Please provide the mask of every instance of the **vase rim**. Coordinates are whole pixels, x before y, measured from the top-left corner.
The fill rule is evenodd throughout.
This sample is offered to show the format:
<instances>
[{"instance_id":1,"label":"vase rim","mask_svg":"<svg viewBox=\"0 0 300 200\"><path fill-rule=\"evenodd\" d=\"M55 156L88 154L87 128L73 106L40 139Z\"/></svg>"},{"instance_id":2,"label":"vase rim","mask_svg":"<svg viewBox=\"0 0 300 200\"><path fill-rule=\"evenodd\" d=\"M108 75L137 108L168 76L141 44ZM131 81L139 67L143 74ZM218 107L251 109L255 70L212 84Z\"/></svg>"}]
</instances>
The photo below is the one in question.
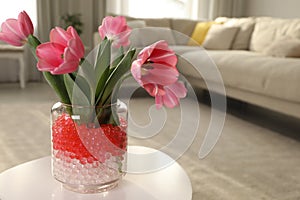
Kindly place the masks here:
<instances>
[{"instance_id":1,"label":"vase rim","mask_svg":"<svg viewBox=\"0 0 300 200\"><path fill-rule=\"evenodd\" d=\"M61 102L60 101L55 103L54 106L55 107L57 106L58 107L62 105L68 107L70 107L75 108L73 107L80 108L106 108L118 105L120 102L120 100L117 100L117 102L109 104L108 104L101 106L85 105L69 104Z\"/></svg>"}]
</instances>

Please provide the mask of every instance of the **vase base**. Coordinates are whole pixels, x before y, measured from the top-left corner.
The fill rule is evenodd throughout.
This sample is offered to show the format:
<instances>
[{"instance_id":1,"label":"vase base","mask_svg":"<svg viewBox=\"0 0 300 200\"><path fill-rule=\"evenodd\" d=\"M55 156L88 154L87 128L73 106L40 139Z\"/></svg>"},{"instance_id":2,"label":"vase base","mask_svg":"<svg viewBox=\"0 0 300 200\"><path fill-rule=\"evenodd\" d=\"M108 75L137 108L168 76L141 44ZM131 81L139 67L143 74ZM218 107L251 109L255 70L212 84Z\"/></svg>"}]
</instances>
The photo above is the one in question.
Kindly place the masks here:
<instances>
[{"instance_id":1,"label":"vase base","mask_svg":"<svg viewBox=\"0 0 300 200\"><path fill-rule=\"evenodd\" d=\"M91 193L99 193L108 191L116 187L118 184L120 180L118 179L113 181L112 181L108 183L96 185L83 185L63 184L63 187L66 189L74 192L86 194Z\"/></svg>"}]
</instances>

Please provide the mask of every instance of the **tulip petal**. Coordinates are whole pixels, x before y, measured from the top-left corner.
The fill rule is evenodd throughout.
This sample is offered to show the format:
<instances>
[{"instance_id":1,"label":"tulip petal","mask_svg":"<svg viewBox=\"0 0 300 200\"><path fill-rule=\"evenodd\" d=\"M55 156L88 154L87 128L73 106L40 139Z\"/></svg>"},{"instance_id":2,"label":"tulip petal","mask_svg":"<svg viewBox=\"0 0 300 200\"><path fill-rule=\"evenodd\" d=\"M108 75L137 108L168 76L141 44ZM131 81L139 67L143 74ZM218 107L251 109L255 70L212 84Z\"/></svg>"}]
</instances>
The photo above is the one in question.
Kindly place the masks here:
<instances>
[{"instance_id":1,"label":"tulip petal","mask_svg":"<svg viewBox=\"0 0 300 200\"><path fill-rule=\"evenodd\" d=\"M38 58L46 61L54 66L60 65L63 61L62 56L64 51L64 47L60 45L55 43L47 42L48 43L44 43L38 46L36 50L36 54Z\"/></svg>"},{"instance_id":2,"label":"tulip petal","mask_svg":"<svg viewBox=\"0 0 300 200\"><path fill-rule=\"evenodd\" d=\"M71 53L75 56L78 61L79 59L84 57L84 47L81 40L79 39L74 39L76 38L69 40L68 45L68 46L70 49Z\"/></svg>"},{"instance_id":3,"label":"tulip petal","mask_svg":"<svg viewBox=\"0 0 300 200\"><path fill-rule=\"evenodd\" d=\"M154 62L164 63L175 68L176 68L177 58L174 51L168 47L168 45L166 41L161 40L153 44L154 48L154 49L151 53L151 61Z\"/></svg>"},{"instance_id":4,"label":"tulip petal","mask_svg":"<svg viewBox=\"0 0 300 200\"><path fill-rule=\"evenodd\" d=\"M21 46L23 45L23 41L22 43L21 40L18 39L20 38L11 37L7 34L3 33L0 32L0 40L5 42L14 46Z\"/></svg>"},{"instance_id":5,"label":"tulip petal","mask_svg":"<svg viewBox=\"0 0 300 200\"><path fill-rule=\"evenodd\" d=\"M161 109L163 105L163 101L162 96L155 96L155 101L156 107L157 109Z\"/></svg>"},{"instance_id":6,"label":"tulip petal","mask_svg":"<svg viewBox=\"0 0 300 200\"><path fill-rule=\"evenodd\" d=\"M98 29L99 34L102 40L106 37L110 40L113 40L112 45L117 48L121 46L128 46L130 42L129 37L131 30L126 23L126 21L125 17L121 16L114 17L110 16L108 16L103 19L102 24Z\"/></svg>"},{"instance_id":7,"label":"tulip petal","mask_svg":"<svg viewBox=\"0 0 300 200\"><path fill-rule=\"evenodd\" d=\"M170 85L166 87L179 98L184 98L186 96L187 92L187 90L183 83L179 81L177 81L177 82L171 85Z\"/></svg>"},{"instance_id":8,"label":"tulip petal","mask_svg":"<svg viewBox=\"0 0 300 200\"><path fill-rule=\"evenodd\" d=\"M164 86L165 94L163 95L161 95L162 100L164 105L169 108L172 108L178 105L179 103L179 99L185 97L187 93L187 90L182 82L178 81L172 85Z\"/></svg>"},{"instance_id":9,"label":"tulip petal","mask_svg":"<svg viewBox=\"0 0 300 200\"><path fill-rule=\"evenodd\" d=\"M63 29L59 27L57 27L53 28L50 32L50 42L54 42L64 46L67 46L68 41L72 38L70 34L69 34Z\"/></svg>"},{"instance_id":10,"label":"tulip petal","mask_svg":"<svg viewBox=\"0 0 300 200\"><path fill-rule=\"evenodd\" d=\"M132 62L131 71L131 73L135 80L142 86L143 86L143 83L141 79L142 75L141 74L141 68L142 64L140 60L136 60Z\"/></svg>"},{"instance_id":11,"label":"tulip petal","mask_svg":"<svg viewBox=\"0 0 300 200\"><path fill-rule=\"evenodd\" d=\"M179 104L179 101L177 96L171 91L167 89L166 88L166 93L163 97L162 95L163 103L164 105L169 108L172 108Z\"/></svg>"},{"instance_id":12,"label":"tulip petal","mask_svg":"<svg viewBox=\"0 0 300 200\"><path fill-rule=\"evenodd\" d=\"M141 63L143 63L149 60L150 56L151 56L153 51L154 51L154 46L152 45L150 46L148 46L141 50L137 57L138 61L139 59Z\"/></svg>"},{"instance_id":13,"label":"tulip petal","mask_svg":"<svg viewBox=\"0 0 300 200\"><path fill-rule=\"evenodd\" d=\"M37 67L39 70L44 71L51 71L55 68L63 63L63 61L62 56L64 51L64 47L58 44L49 42L47 43L45 43L38 46L36 50L36 54L39 60Z\"/></svg>"},{"instance_id":14,"label":"tulip petal","mask_svg":"<svg viewBox=\"0 0 300 200\"><path fill-rule=\"evenodd\" d=\"M37 47L36 54L39 59L38 69L43 70L49 71L53 74L59 74L70 73L76 71L79 65L80 59L84 57L84 46L78 34L74 28L71 25L66 31L59 27L52 29L50 33L50 42L42 44Z\"/></svg>"},{"instance_id":15,"label":"tulip petal","mask_svg":"<svg viewBox=\"0 0 300 200\"><path fill-rule=\"evenodd\" d=\"M138 55L136 60L132 63L131 72L133 76L136 80L151 96L155 97L156 106L158 109L162 107L163 103L167 107L172 108L179 104L179 99L185 97L187 93L187 90L182 82L178 81L179 72L176 67L177 62L177 58L173 50L169 49L167 43L163 40L155 43L143 49Z\"/></svg>"},{"instance_id":16,"label":"tulip petal","mask_svg":"<svg viewBox=\"0 0 300 200\"><path fill-rule=\"evenodd\" d=\"M73 54L71 48L67 47L68 48L65 48L63 56L64 58L64 62L73 61L77 61L79 64L79 60L74 53Z\"/></svg>"},{"instance_id":17,"label":"tulip petal","mask_svg":"<svg viewBox=\"0 0 300 200\"><path fill-rule=\"evenodd\" d=\"M158 95L161 96L165 95L165 91L162 86L160 86L156 84L146 84L144 85L143 86L143 87L149 94L150 95L154 97Z\"/></svg>"},{"instance_id":18,"label":"tulip petal","mask_svg":"<svg viewBox=\"0 0 300 200\"><path fill-rule=\"evenodd\" d=\"M18 19L8 19L4 22L2 23L1 27L0 40L1 40L15 46L22 46L25 42L26 41L28 36L33 33L33 26L31 20L25 11L24 11L19 14Z\"/></svg>"},{"instance_id":19,"label":"tulip petal","mask_svg":"<svg viewBox=\"0 0 300 200\"><path fill-rule=\"evenodd\" d=\"M78 62L76 61L72 61L70 62L65 62L58 67L51 71L51 73L55 75L60 74L72 73L73 72L77 70L78 66Z\"/></svg>"},{"instance_id":20,"label":"tulip petal","mask_svg":"<svg viewBox=\"0 0 300 200\"><path fill-rule=\"evenodd\" d=\"M145 66L142 66L142 69L146 71L145 73L147 74L143 75L142 76L143 81L145 84L150 83L155 83L161 85L169 85L177 81L179 73L178 72L176 69L172 68L162 64L157 63L153 63Z\"/></svg>"},{"instance_id":21,"label":"tulip petal","mask_svg":"<svg viewBox=\"0 0 300 200\"><path fill-rule=\"evenodd\" d=\"M115 39L113 43L113 47L118 48L121 46L128 46L130 43L129 37L131 32L131 30L127 30L123 32L122 32L115 36L116 39Z\"/></svg>"},{"instance_id":22,"label":"tulip petal","mask_svg":"<svg viewBox=\"0 0 300 200\"><path fill-rule=\"evenodd\" d=\"M18 15L18 22L19 28L24 37L26 38L31 34L33 34L34 28L33 30L33 25L31 20L27 13L24 11L22 12Z\"/></svg>"},{"instance_id":23,"label":"tulip petal","mask_svg":"<svg viewBox=\"0 0 300 200\"><path fill-rule=\"evenodd\" d=\"M49 63L45 60L42 60L42 59L38 61L37 66L38 70L41 71L53 71L51 70L55 69L56 66L54 66Z\"/></svg>"},{"instance_id":24,"label":"tulip petal","mask_svg":"<svg viewBox=\"0 0 300 200\"><path fill-rule=\"evenodd\" d=\"M6 35L6 38L12 38L9 40L15 41L19 40L17 41L21 42L27 38L24 38L19 29L18 23L16 19L8 19L2 24L1 28L2 30L1 32Z\"/></svg>"},{"instance_id":25,"label":"tulip petal","mask_svg":"<svg viewBox=\"0 0 300 200\"><path fill-rule=\"evenodd\" d=\"M176 68L177 58L177 57L174 52L170 51L161 50L158 50L154 51L151 55L151 60L152 62L156 62L163 63L172 67Z\"/></svg>"}]
</instances>

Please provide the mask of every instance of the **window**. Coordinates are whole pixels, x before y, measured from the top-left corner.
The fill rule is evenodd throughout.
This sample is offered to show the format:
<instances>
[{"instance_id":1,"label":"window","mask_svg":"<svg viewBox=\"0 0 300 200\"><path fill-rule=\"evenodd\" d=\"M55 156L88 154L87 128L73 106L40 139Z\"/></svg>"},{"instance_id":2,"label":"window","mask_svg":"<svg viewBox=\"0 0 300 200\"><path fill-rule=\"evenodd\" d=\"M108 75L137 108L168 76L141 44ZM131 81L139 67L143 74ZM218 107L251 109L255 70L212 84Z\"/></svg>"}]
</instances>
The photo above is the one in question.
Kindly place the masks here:
<instances>
[{"instance_id":1,"label":"window","mask_svg":"<svg viewBox=\"0 0 300 200\"><path fill-rule=\"evenodd\" d=\"M191 3L198 0L108 0L107 3L107 9L108 13L112 13L120 15L128 15L133 17L144 18L160 18L164 17L173 18L191 18Z\"/></svg>"},{"instance_id":2,"label":"window","mask_svg":"<svg viewBox=\"0 0 300 200\"><path fill-rule=\"evenodd\" d=\"M127 5L127 10L126 14L134 17L147 18L160 18L164 17L181 18L187 18L189 17L186 11L186 6L187 0L134 0L127 0L128 4Z\"/></svg>"},{"instance_id":3,"label":"window","mask_svg":"<svg viewBox=\"0 0 300 200\"><path fill-rule=\"evenodd\" d=\"M17 18L19 13L24 10L27 12L30 17L32 21L34 26L36 26L37 22L37 14L36 1L34 0L7 0L9 1L5 1L5 5L0 6L0 14L1 12L0 19L0 23L4 22L6 19L11 18Z\"/></svg>"}]
</instances>

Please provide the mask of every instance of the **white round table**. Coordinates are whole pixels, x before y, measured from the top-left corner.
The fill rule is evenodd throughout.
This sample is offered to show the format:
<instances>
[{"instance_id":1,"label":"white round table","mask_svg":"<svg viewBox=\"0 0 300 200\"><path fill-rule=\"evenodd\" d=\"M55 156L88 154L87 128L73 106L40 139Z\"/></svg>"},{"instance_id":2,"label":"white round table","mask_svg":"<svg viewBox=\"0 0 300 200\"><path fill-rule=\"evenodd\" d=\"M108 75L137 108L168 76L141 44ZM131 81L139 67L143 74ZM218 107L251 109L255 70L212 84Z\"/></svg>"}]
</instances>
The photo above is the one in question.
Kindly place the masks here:
<instances>
[{"instance_id":1,"label":"white round table","mask_svg":"<svg viewBox=\"0 0 300 200\"><path fill-rule=\"evenodd\" d=\"M174 162L169 166L158 171L150 173L138 174L133 174L127 173L126 175L117 187L107 192L95 194L80 194L69 191L63 188L61 184L52 177L51 172L51 158L48 156L19 165L5 171L0 174L0 200L99 200L103 199L108 200L116 200L120 199L125 200L164 200L168 199L177 200L192 200L192 189L190 181L187 175L180 165L176 162ZM151 150L150 148L134 146L131 146L128 151L143 152ZM160 151L160 159L171 158ZM128 160L129 164L134 162L129 156Z\"/></svg>"}]
</instances>

